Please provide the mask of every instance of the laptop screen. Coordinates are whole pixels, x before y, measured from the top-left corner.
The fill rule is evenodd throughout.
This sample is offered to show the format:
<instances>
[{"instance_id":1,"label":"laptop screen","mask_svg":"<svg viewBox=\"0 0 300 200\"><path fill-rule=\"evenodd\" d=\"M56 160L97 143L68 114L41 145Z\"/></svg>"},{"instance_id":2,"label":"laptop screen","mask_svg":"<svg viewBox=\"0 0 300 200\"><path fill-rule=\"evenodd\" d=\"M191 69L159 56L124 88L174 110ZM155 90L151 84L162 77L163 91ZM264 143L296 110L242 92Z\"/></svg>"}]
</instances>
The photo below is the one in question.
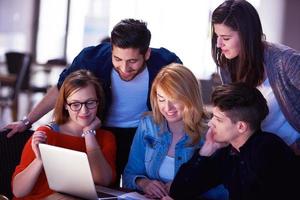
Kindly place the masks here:
<instances>
[{"instance_id":1,"label":"laptop screen","mask_svg":"<svg viewBox=\"0 0 300 200\"><path fill-rule=\"evenodd\" d=\"M69 194L87 199L98 199L90 168L88 160L86 153L59 147L46 144L39 144L40 151L47 180L50 188L55 191L64 193Z\"/></svg>"}]
</instances>

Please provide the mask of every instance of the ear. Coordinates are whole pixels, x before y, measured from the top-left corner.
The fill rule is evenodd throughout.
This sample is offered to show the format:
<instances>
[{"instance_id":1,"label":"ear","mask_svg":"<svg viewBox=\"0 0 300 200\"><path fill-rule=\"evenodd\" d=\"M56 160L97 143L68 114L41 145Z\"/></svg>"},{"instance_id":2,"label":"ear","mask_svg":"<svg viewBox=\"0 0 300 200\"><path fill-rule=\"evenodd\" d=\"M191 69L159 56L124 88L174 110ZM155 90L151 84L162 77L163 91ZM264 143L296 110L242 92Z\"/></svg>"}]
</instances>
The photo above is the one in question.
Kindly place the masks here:
<instances>
[{"instance_id":1,"label":"ear","mask_svg":"<svg viewBox=\"0 0 300 200\"><path fill-rule=\"evenodd\" d=\"M247 123L243 121L238 121L236 124L238 132L243 133L248 132L249 128L249 127L248 123Z\"/></svg>"},{"instance_id":2,"label":"ear","mask_svg":"<svg viewBox=\"0 0 300 200\"><path fill-rule=\"evenodd\" d=\"M146 61L150 58L151 52L151 48L148 48L148 49L145 55L145 59Z\"/></svg>"}]
</instances>

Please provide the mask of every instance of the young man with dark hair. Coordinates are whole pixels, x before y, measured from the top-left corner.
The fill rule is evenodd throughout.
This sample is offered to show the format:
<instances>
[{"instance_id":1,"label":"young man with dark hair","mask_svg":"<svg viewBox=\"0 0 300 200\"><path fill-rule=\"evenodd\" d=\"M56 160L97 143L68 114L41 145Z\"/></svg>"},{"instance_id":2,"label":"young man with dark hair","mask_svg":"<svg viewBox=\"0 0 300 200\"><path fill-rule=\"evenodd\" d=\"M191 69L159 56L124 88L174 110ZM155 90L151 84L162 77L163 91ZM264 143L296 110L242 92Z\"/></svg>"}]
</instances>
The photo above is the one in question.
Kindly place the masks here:
<instances>
[{"instance_id":1,"label":"young man with dark hair","mask_svg":"<svg viewBox=\"0 0 300 200\"><path fill-rule=\"evenodd\" d=\"M219 184L224 184L228 190L230 199L237 200L295 199L295 189L294 182L296 175L295 155L292 151L279 137L274 134L262 132L260 128L261 122L268 113L268 107L266 101L260 92L255 88L250 87L243 83L234 83L236 84L223 85L216 88L212 95L213 109L213 116L209 123L210 128L206 136L206 141L200 150L194 155L192 159L182 166L176 176L172 184L170 192L170 196L175 199L193 199L209 189Z\"/></svg>"},{"instance_id":2,"label":"young man with dark hair","mask_svg":"<svg viewBox=\"0 0 300 200\"><path fill-rule=\"evenodd\" d=\"M102 117L104 128L111 130L116 137L117 145L117 175L120 176L127 162L129 151L135 131L142 113L151 110L149 98L151 84L159 70L166 65L174 62L181 63L180 59L173 53L164 48L155 49L149 47L151 38L151 34L145 22L133 19L124 19L115 25L111 33L111 43L104 43L83 49L75 59L72 64L61 73L57 86L50 88L46 95L36 107L22 120L18 122L14 122L4 127L12 129L8 135L11 136L15 133L23 131L30 126L53 108L58 95L58 91L66 77L74 71L81 69L85 69L93 72L102 84L106 97L105 101L106 105L105 110Z\"/></svg>"}]
</instances>

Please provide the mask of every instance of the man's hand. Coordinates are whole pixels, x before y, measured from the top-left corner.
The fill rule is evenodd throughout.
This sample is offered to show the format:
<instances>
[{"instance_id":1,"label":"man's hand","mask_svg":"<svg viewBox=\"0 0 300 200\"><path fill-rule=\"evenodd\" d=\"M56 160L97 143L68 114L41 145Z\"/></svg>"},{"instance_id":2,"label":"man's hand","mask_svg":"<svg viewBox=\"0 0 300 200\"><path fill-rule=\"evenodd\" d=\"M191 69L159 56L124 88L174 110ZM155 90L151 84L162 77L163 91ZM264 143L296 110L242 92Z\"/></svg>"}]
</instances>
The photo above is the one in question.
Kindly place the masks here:
<instances>
[{"instance_id":1,"label":"man's hand","mask_svg":"<svg viewBox=\"0 0 300 200\"><path fill-rule=\"evenodd\" d=\"M205 141L204 145L202 147L199 152L200 155L203 156L210 156L216 151L219 149L228 145L227 143L223 143L217 142L214 140L214 133L212 129L213 128L209 128L209 129L206 134Z\"/></svg>"},{"instance_id":2,"label":"man's hand","mask_svg":"<svg viewBox=\"0 0 300 200\"><path fill-rule=\"evenodd\" d=\"M56 101L56 99L59 94L59 92L56 86L52 86L48 91L46 95L43 98L31 111L27 116L27 120L31 119L30 120L30 124L34 123L51 110L53 109ZM12 136L16 133L18 132L22 132L28 129L29 129L30 125L26 127L26 119L25 122L21 120L22 121L13 122L2 128L1 129L2 132L5 129L11 129L11 131L7 134L7 138Z\"/></svg>"},{"instance_id":3,"label":"man's hand","mask_svg":"<svg viewBox=\"0 0 300 200\"><path fill-rule=\"evenodd\" d=\"M15 121L17 122L13 122L9 124L2 128L1 127L1 131L4 131L6 129L11 129L9 133L7 135L8 138L12 137L15 134L19 132L22 132L28 129L26 125L21 121Z\"/></svg>"}]
</instances>

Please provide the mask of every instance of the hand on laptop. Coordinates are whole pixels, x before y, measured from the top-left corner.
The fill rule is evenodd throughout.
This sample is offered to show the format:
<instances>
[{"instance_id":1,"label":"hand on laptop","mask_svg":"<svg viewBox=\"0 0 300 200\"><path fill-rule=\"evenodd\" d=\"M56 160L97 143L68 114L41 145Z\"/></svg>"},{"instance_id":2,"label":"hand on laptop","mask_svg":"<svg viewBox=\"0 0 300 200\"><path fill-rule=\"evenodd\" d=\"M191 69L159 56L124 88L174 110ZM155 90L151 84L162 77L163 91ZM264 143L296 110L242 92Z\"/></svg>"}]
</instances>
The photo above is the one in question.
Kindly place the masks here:
<instances>
[{"instance_id":1,"label":"hand on laptop","mask_svg":"<svg viewBox=\"0 0 300 200\"><path fill-rule=\"evenodd\" d=\"M37 159L41 160L41 157L38 145L40 143L46 143L47 139L47 135L42 131L35 131L32 136L32 140L31 144L33 151L34 152Z\"/></svg>"}]
</instances>

